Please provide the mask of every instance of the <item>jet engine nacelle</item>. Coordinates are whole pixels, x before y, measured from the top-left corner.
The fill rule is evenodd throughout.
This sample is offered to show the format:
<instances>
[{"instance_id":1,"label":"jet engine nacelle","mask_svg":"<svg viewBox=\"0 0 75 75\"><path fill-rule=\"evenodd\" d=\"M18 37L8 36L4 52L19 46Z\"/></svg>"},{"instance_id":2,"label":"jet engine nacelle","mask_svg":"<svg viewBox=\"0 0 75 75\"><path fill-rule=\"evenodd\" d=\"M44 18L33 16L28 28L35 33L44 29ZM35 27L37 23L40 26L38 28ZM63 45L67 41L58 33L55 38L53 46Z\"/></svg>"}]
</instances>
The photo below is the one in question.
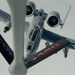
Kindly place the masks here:
<instances>
[{"instance_id":1,"label":"jet engine nacelle","mask_svg":"<svg viewBox=\"0 0 75 75\"><path fill-rule=\"evenodd\" d=\"M60 18L60 14L58 13L59 12L53 11L49 13L46 20L48 25L51 27L57 27L57 26L62 24L62 22Z\"/></svg>"},{"instance_id":2,"label":"jet engine nacelle","mask_svg":"<svg viewBox=\"0 0 75 75\"><path fill-rule=\"evenodd\" d=\"M36 6L34 2L30 1L29 0L26 6L26 10L27 10L26 14L27 16L31 16L35 13L36 9Z\"/></svg>"}]
</instances>

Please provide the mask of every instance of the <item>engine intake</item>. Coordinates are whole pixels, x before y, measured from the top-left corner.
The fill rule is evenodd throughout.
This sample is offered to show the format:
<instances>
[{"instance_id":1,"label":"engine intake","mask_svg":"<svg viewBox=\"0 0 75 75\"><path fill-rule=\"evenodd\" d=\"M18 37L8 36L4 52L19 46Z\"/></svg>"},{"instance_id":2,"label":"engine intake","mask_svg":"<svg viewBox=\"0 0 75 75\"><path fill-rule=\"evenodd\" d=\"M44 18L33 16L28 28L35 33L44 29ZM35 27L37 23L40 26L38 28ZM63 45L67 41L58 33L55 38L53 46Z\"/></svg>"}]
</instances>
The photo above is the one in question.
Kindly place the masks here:
<instances>
[{"instance_id":1,"label":"engine intake","mask_svg":"<svg viewBox=\"0 0 75 75\"><path fill-rule=\"evenodd\" d=\"M53 11L49 13L46 20L48 25L51 27L57 27L60 23L61 22L60 15L58 12L54 11Z\"/></svg>"},{"instance_id":2,"label":"engine intake","mask_svg":"<svg viewBox=\"0 0 75 75\"><path fill-rule=\"evenodd\" d=\"M29 0L26 6L26 11L27 9L26 15L28 16L32 16L36 10L36 6L34 2L30 1Z\"/></svg>"}]
</instances>

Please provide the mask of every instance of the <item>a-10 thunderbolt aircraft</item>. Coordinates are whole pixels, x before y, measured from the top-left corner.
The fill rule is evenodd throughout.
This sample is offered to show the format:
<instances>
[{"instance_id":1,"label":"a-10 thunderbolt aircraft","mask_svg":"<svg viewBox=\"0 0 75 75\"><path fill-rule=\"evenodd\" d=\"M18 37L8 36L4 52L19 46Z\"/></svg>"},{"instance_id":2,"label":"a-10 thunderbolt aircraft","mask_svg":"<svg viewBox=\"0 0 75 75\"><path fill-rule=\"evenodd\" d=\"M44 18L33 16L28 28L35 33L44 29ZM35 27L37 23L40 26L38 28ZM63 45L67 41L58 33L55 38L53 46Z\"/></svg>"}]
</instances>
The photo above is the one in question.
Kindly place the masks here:
<instances>
[{"instance_id":1,"label":"a-10 thunderbolt aircraft","mask_svg":"<svg viewBox=\"0 0 75 75\"><path fill-rule=\"evenodd\" d=\"M69 48L74 49L75 49L75 40L73 40L69 38L62 36L59 35L45 29L44 26L44 24L45 20L50 27L55 27L60 26L62 29L65 22L71 8L71 5L68 11L64 20L63 22L61 19L60 14L56 11L51 11L48 15L43 9L39 9L39 11L36 7L36 4L34 2L25 0L7 0L8 3L10 8L11 14L9 14L2 10L0 10L0 20L6 24L5 28L4 29L4 33L5 33L11 29L12 28L13 41L14 49L14 53L5 41L1 35L0 36L0 51L6 60L9 64L10 65L9 68L9 73L12 75L26 75L27 73L27 69L31 67L41 61L59 51L64 48L64 50L63 50L65 58L67 57L67 54L69 50ZM46 44L46 48L45 48L42 50L38 52L36 52L40 43L40 40L43 39L47 41ZM32 18L32 22L30 25L30 23L25 21L25 17L30 17L33 16ZM49 42L52 42L53 43L51 46Z\"/></svg>"}]
</instances>

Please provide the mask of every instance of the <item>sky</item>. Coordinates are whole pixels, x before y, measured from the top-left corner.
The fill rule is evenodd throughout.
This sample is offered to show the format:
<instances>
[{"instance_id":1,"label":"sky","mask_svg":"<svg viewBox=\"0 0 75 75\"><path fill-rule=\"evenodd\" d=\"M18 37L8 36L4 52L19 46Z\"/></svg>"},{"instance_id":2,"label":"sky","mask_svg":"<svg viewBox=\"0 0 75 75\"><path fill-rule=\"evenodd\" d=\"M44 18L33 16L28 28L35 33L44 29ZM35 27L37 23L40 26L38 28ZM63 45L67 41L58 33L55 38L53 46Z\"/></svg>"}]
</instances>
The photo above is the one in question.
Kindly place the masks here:
<instances>
[{"instance_id":1,"label":"sky","mask_svg":"<svg viewBox=\"0 0 75 75\"><path fill-rule=\"evenodd\" d=\"M46 21L45 20L44 27L44 28L48 30L59 34L70 38L75 39L75 32L74 34L75 30L75 1L73 0L33 0L31 1L35 2L37 9L43 8L46 13L49 13L51 11L55 11L59 12L62 20L64 20L64 19L66 15L70 5L71 5L71 9L67 19L65 23L63 28L61 29L60 30L60 26L56 28L52 28L47 25ZM26 75L75 75L75 51L71 49L70 48L68 56L65 60L64 56L63 51L58 52L58 53L53 55L45 60L39 63L28 70L28 74ZM4 38L11 48L13 49L12 38L12 28L9 32L5 33L7 34L3 33L3 29L5 25L4 23L0 22L0 33ZM10 75L8 71L9 64L8 66L8 64L5 60L1 54L0 55L0 75ZM9 13L10 13L10 10L6 0L0 0L0 9L5 11ZM40 50L44 48L45 46L45 42L47 41L41 40L41 42L38 50Z\"/></svg>"}]
</instances>

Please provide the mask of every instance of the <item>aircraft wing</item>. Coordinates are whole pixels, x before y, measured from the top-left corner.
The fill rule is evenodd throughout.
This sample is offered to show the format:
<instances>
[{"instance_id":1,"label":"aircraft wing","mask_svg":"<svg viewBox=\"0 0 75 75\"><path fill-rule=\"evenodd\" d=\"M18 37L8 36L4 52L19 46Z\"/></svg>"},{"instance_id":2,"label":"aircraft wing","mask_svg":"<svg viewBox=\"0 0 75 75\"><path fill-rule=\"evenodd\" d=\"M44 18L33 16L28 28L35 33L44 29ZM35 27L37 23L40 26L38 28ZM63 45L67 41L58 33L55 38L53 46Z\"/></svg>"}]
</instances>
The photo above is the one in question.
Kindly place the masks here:
<instances>
[{"instance_id":1,"label":"aircraft wing","mask_svg":"<svg viewBox=\"0 0 75 75\"><path fill-rule=\"evenodd\" d=\"M26 63L26 67L29 68L43 60L52 55L56 53L62 49L68 46L69 44L70 46L70 42L69 41L65 39L62 39L58 41L47 47L37 53L36 53L28 58L28 59Z\"/></svg>"},{"instance_id":2,"label":"aircraft wing","mask_svg":"<svg viewBox=\"0 0 75 75\"><path fill-rule=\"evenodd\" d=\"M27 69L38 63L43 60L52 55L56 53L62 49L70 45L70 42L69 41L65 39L62 39L58 41L49 46L48 46L42 50L32 55L25 61L25 66L26 64ZM6 42L0 34L0 51L3 56L8 63L10 65L12 62L14 58L14 54L12 50Z\"/></svg>"},{"instance_id":3,"label":"aircraft wing","mask_svg":"<svg viewBox=\"0 0 75 75\"><path fill-rule=\"evenodd\" d=\"M44 39L45 40L53 43L56 42L61 39L66 39L71 43L68 47L72 49L75 49L75 40L62 36L52 32L45 29L43 30L42 39Z\"/></svg>"},{"instance_id":4,"label":"aircraft wing","mask_svg":"<svg viewBox=\"0 0 75 75\"><path fill-rule=\"evenodd\" d=\"M6 12L2 10L0 10L0 21L2 21L4 23L9 22L7 21L11 20L11 15ZM24 28L25 32L27 32L30 25L28 21L27 23L25 20L25 30Z\"/></svg>"},{"instance_id":5,"label":"aircraft wing","mask_svg":"<svg viewBox=\"0 0 75 75\"><path fill-rule=\"evenodd\" d=\"M14 57L14 53L7 43L6 42L2 36L1 34L0 36L0 51L3 56L8 63L8 64L12 64L10 63L12 62Z\"/></svg>"},{"instance_id":6,"label":"aircraft wing","mask_svg":"<svg viewBox=\"0 0 75 75\"><path fill-rule=\"evenodd\" d=\"M10 14L7 13L2 10L0 10L0 21L4 22L5 23L9 20L10 20L11 17Z\"/></svg>"}]
</instances>

